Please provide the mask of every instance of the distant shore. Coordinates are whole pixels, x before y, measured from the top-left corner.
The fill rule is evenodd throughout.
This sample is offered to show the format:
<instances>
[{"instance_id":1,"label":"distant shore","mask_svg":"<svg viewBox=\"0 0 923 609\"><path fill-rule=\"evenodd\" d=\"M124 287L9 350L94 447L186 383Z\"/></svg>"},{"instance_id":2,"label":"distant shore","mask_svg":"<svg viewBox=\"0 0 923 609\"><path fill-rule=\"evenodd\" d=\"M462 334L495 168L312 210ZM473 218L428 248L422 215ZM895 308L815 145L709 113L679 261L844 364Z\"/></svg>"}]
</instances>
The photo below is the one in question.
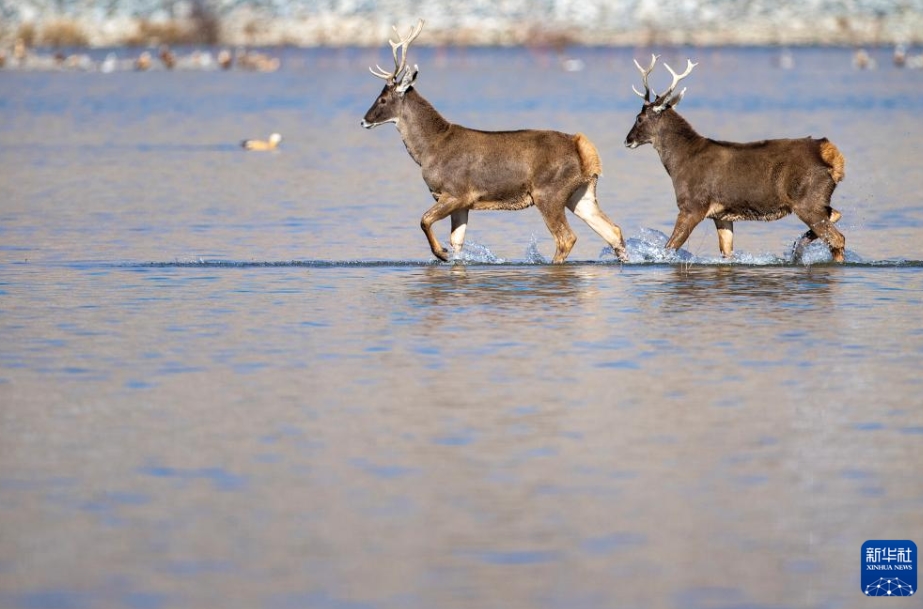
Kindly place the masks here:
<instances>
[{"instance_id":1,"label":"distant shore","mask_svg":"<svg viewBox=\"0 0 923 609\"><path fill-rule=\"evenodd\" d=\"M565 47L571 45L630 46L690 45L701 46L755 45L768 46L852 46L923 45L923 11L905 11L891 14L840 16L833 15L787 14L775 17L741 15L732 21L719 19L651 19L632 27L616 25L611 18L584 27L575 21L530 21L497 17L467 18L460 23L438 16L427 21L427 29L418 44L432 46L522 46ZM18 38L29 46L58 47L83 47L152 46L162 44L195 44L245 46L351 46L374 47L383 45L391 34L392 21L404 29L415 22L415 16L317 14L284 18L266 16L245 7L221 16L201 12L171 19L119 16L102 19L79 16L53 16L0 22L0 47L10 47Z\"/></svg>"}]
</instances>

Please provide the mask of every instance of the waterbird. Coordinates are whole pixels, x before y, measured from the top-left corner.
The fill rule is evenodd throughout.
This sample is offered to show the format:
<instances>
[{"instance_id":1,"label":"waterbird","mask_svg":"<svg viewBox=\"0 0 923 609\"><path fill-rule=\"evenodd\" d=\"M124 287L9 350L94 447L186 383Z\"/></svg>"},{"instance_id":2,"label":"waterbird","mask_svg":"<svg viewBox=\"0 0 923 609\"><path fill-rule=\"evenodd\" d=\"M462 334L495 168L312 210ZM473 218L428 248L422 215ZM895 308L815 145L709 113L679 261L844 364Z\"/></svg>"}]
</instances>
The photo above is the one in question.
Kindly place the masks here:
<instances>
[{"instance_id":1,"label":"waterbird","mask_svg":"<svg viewBox=\"0 0 923 609\"><path fill-rule=\"evenodd\" d=\"M229 70L233 65L233 57L229 50L223 48L219 53L217 59L219 66L224 70Z\"/></svg>"},{"instance_id":2,"label":"waterbird","mask_svg":"<svg viewBox=\"0 0 923 609\"><path fill-rule=\"evenodd\" d=\"M24 41L21 37L17 37L14 44L13 53L13 57L21 66L25 61L28 53L28 49Z\"/></svg>"},{"instance_id":3,"label":"waterbird","mask_svg":"<svg viewBox=\"0 0 923 609\"><path fill-rule=\"evenodd\" d=\"M875 59L871 57L867 50L860 48L855 51L853 58L853 67L862 70L868 69L869 70L874 69L877 67Z\"/></svg>"},{"instance_id":4,"label":"waterbird","mask_svg":"<svg viewBox=\"0 0 923 609\"><path fill-rule=\"evenodd\" d=\"M281 63L279 58L270 56L262 53L248 51L243 49L238 49L235 60L236 65L241 69L246 70L262 72L273 72L279 69Z\"/></svg>"},{"instance_id":5,"label":"waterbird","mask_svg":"<svg viewBox=\"0 0 923 609\"><path fill-rule=\"evenodd\" d=\"M144 71L148 70L151 66L151 62L152 60L150 52L144 50L134 62L134 69L138 71Z\"/></svg>"},{"instance_id":6,"label":"waterbird","mask_svg":"<svg viewBox=\"0 0 923 609\"><path fill-rule=\"evenodd\" d=\"M176 64L176 56L167 45L161 45L159 52L159 56L165 68L169 70L174 68Z\"/></svg>"},{"instance_id":7,"label":"waterbird","mask_svg":"<svg viewBox=\"0 0 923 609\"><path fill-rule=\"evenodd\" d=\"M254 151L266 151L275 150L283 139L279 133L272 133L266 141L262 140L242 140L241 145L244 149Z\"/></svg>"}]
</instances>

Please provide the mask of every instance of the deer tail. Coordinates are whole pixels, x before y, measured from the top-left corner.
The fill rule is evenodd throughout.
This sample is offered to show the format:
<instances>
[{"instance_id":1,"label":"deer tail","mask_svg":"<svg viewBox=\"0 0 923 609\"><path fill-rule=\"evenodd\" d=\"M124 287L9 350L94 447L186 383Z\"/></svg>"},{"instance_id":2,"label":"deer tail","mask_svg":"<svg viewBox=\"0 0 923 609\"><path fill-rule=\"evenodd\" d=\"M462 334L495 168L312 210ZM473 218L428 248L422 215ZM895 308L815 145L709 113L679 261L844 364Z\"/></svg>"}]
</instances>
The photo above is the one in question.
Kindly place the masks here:
<instances>
[{"instance_id":1,"label":"deer tail","mask_svg":"<svg viewBox=\"0 0 923 609\"><path fill-rule=\"evenodd\" d=\"M590 178L598 176L602 174L602 169L601 162L596 147L586 136L581 133L577 133L574 137L574 141L579 158L582 172L585 177Z\"/></svg>"},{"instance_id":2,"label":"deer tail","mask_svg":"<svg viewBox=\"0 0 923 609\"><path fill-rule=\"evenodd\" d=\"M835 145L825 138L820 140L820 155L822 159L828 166L830 174L835 184L839 182L845 177L845 158Z\"/></svg>"}]
</instances>

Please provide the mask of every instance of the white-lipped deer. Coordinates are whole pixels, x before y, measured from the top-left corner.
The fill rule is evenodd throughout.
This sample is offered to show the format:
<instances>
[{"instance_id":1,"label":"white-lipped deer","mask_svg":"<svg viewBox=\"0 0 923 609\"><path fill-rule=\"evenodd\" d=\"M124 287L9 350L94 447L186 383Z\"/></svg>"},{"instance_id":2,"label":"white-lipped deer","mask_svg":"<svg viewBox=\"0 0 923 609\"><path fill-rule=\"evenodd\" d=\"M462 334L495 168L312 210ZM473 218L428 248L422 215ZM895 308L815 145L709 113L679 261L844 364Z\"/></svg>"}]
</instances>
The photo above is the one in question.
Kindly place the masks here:
<instances>
[{"instance_id":1,"label":"white-lipped deer","mask_svg":"<svg viewBox=\"0 0 923 609\"><path fill-rule=\"evenodd\" d=\"M370 69L374 75L385 80L386 84L360 124L368 129L391 121L395 123L409 154L422 169L423 178L436 202L422 217L421 225L434 255L445 262L450 259L449 253L439 242L432 229L433 223L451 216L450 244L456 254L462 250L469 210L517 210L536 205L557 244L553 263L563 263L577 240L564 214L568 208L585 222L609 244L621 260L628 260L621 231L600 209L596 197L596 187L601 165L595 146L581 133L573 135L547 130L528 130L495 132L470 129L447 121L414 88L419 66L407 67L407 50L420 33L424 22L420 21L405 38L398 34L398 41L390 41L395 67L392 73L378 67Z\"/></svg>"},{"instance_id":2,"label":"white-lipped deer","mask_svg":"<svg viewBox=\"0 0 923 609\"><path fill-rule=\"evenodd\" d=\"M632 88L645 102L624 144L630 148L649 143L653 145L673 183L679 212L672 235L665 246L669 249L679 249L697 225L706 218L713 218L718 234L719 248L723 256L730 257L733 251L733 222L747 220L773 221L793 213L810 227L798 244L799 248L819 237L826 242L835 261L844 261L845 237L833 226L842 215L830 206L830 200L837 183L844 178L845 159L835 145L825 138L778 139L739 143L712 140L699 135L687 121L674 110L685 94L686 88L674 94L677 84L690 74L696 64L689 60L685 71L680 75L664 64L673 77L670 87L658 96L647 83L658 57L653 55L647 70L634 61L642 76L644 93Z\"/></svg>"}]
</instances>

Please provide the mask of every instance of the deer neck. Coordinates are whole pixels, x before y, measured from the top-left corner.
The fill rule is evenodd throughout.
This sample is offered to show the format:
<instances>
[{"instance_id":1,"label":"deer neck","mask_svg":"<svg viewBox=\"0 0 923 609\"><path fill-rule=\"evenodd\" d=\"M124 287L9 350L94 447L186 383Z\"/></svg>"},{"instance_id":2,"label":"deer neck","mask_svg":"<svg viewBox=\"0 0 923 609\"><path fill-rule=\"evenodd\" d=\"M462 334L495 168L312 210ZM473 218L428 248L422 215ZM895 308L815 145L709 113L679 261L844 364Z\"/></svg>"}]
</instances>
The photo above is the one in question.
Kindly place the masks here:
<instances>
[{"instance_id":1,"label":"deer neck","mask_svg":"<svg viewBox=\"0 0 923 609\"><path fill-rule=\"evenodd\" d=\"M408 152L417 164L422 166L425 160L433 150L440 140L440 136L447 132L451 125L438 112L428 101L411 88L405 94L400 119L397 123L397 128Z\"/></svg>"},{"instance_id":2,"label":"deer neck","mask_svg":"<svg viewBox=\"0 0 923 609\"><path fill-rule=\"evenodd\" d=\"M653 146L658 153L665 168L670 175L674 175L676 169L694 154L695 150L705 141L683 117L671 109L666 111L662 118L660 127L652 142Z\"/></svg>"}]
</instances>

